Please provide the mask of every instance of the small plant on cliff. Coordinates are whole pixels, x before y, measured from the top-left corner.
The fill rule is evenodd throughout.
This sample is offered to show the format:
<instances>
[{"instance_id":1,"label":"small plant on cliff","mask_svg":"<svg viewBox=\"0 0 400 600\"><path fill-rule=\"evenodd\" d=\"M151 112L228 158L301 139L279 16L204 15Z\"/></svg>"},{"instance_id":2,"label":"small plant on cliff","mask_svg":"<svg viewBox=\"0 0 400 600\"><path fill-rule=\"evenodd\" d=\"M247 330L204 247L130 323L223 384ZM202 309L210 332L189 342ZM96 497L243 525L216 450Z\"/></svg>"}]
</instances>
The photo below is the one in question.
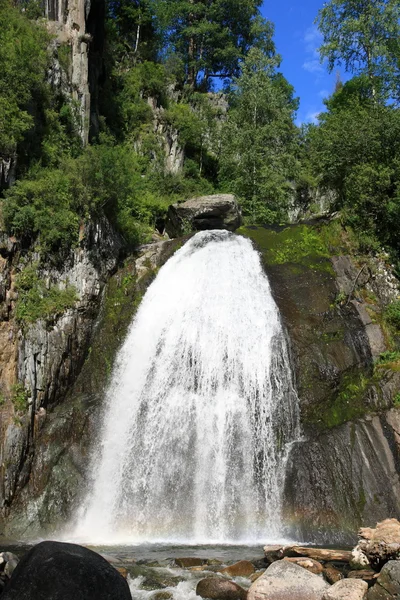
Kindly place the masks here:
<instances>
[{"instance_id":1,"label":"small plant on cliff","mask_svg":"<svg viewBox=\"0 0 400 600\"><path fill-rule=\"evenodd\" d=\"M393 401L393 405L396 407L400 407L400 393L397 393L394 398Z\"/></svg>"},{"instance_id":2,"label":"small plant on cliff","mask_svg":"<svg viewBox=\"0 0 400 600\"><path fill-rule=\"evenodd\" d=\"M29 394L27 390L25 389L24 385L20 383L17 383L12 386L11 391L11 399L14 406L16 412L19 413L24 412L27 408L28 404Z\"/></svg>"},{"instance_id":3,"label":"small plant on cliff","mask_svg":"<svg viewBox=\"0 0 400 600\"><path fill-rule=\"evenodd\" d=\"M400 300L398 300L393 302L387 306L384 312L384 316L385 320L397 330L400 330Z\"/></svg>"},{"instance_id":4,"label":"small plant on cliff","mask_svg":"<svg viewBox=\"0 0 400 600\"><path fill-rule=\"evenodd\" d=\"M31 323L43 318L46 319L53 318L68 309L73 307L78 298L75 287L67 284L65 289L60 289L55 285L46 286L45 281L38 276L37 270L35 264L25 268L18 276L16 280L16 288L18 292L18 298L15 311L16 317L19 322L24 324Z\"/></svg>"}]
</instances>

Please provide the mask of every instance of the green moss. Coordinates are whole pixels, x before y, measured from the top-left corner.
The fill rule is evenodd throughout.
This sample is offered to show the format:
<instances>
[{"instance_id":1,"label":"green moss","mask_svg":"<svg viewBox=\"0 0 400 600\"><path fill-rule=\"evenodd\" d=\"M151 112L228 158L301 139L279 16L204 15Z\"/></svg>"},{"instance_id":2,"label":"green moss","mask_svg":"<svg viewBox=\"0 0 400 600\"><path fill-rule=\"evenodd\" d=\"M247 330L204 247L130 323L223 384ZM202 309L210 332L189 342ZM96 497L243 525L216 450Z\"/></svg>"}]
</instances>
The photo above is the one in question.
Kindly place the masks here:
<instances>
[{"instance_id":1,"label":"green moss","mask_svg":"<svg viewBox=\"0 0 400 600\"><path fill-rule=\"evenodd\" d=\"M49 319L61 314L68 309L73 307L78 299L75 287L67 284L65 289L60 289L55 285L51 285L47 287L45 281L39 277L37 270L37 265L32 265L24 268L16 278L16 288L18 292L18 299L16 303L15 312L16 319L23 324L33 323L40 319Z\"/></svg>"},{"instance_id":2,"label":"green moss","mask_svg":"<svg viewBox=\"0 0 400 600\"><path fill-rule=\"evenodd\" d=\"M304 422L315 426L319 429L329 429L355 419L365 416L371 410L366 401L368 390L380 381L380 375L375 374L371 376L367 376L363 373L355 371L344 375L337 391L332 399L328 404L314 405L303 416Z\"/></svg>"},{"instance_id":3,"label":"green moss","mask_svg":"<svg viewBox=\"0 0 400 600\"><path fill-rule=\"evenodd\" d=\"M393 405L396 407L400 407L400 393L397 393L394 398L393 401Z\"/></svg>"},{"instance_id":4,"label":"green moss","mask_svg":"<svg viewBox=\"0 0 400 600\"><path fill-rule=\"evenodd\" d=\"M329 259L331 254L324 238L316 226L302 224L279 228L255 227L242 227L236 232L253 240L261 252L265 263L270 266L288 264L295 270L295 274L300 273L301 269L308 268L327 272L333 275L333 269Z\"/></svg>"}]
</instances>

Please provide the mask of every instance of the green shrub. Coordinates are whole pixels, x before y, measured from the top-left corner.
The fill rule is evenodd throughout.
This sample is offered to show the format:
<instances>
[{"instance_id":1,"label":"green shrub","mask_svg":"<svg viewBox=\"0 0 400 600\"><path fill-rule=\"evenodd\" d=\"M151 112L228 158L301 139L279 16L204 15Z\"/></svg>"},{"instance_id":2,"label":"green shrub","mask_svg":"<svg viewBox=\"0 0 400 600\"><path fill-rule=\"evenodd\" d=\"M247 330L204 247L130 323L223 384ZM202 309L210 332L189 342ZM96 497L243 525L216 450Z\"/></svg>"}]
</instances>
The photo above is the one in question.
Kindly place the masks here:
<instances>
[{"instance_id":1,"label":"green shrub","mask_svg":"<svg viewBox=\"0 0 400 600\"><path fill-rule=\"evenodd\" d=\"M9 0L0 0L0 148L0 154L6 155L15 152L18 143L22 141L25 134L34 124L34 117L29 113L28 108L45 84L45 74L49 61L49 57L47 49L50 37L44 25L33 22L24 14Z\"/></svg>"},{"instance_id":2,"label":"green shrub","mask_svg":"<svg viewBox=\"0 0 400 600\"><path fill-rule=\"evenodd\" d=\"M41 169L30 178L18 181L6 194L3 204L3 215L5 224L9 232L18 237L25 238L32 240L39 236L41 245L47 250L67 249L78 239L79 217L75 208L77 199L74 187L69 174L65 171L60 169Z\"/></svg>"},{"instance_id":3,"label":"green shrub","mask_svg":"<svg viewBox=\"0 0 400 600\"><path fill-rule=\"evenodd\" d=\"M386 307L384 311L384 317L387 323L393 326L396 330L400 330L400 300L398 300L393 302Z\"/></svg>"},{"instance_id":4,"label":"green shrub","mask_svg":"<svg viewBox=\"0 0 400 600\"><path fill-rule=\"evenodd\" d=\"M29 394L27 390L25 389L24 385L20 383L17 383L12 386L11 391L11 400L17 413L23 413L27 409L28 405Z\"/></svg>"},{"instance_id":5,"label":"green shrub","mask_svg":"<svg viewBox=\"0 0 400 600\"><path fill-rule=\"evenodd\" d=\"M65 289L61 289L54 285L46 286L44 281L39 278L37 271L37 265L32 265L25 268L16 278L16 288L18 292L18 299L16 303L15 314L18 321L23 324L33 323L39 319L49 319L61 314L66 310L73 307L78 299L75 286L66 285Z\"/></svg>"}]
</instances>

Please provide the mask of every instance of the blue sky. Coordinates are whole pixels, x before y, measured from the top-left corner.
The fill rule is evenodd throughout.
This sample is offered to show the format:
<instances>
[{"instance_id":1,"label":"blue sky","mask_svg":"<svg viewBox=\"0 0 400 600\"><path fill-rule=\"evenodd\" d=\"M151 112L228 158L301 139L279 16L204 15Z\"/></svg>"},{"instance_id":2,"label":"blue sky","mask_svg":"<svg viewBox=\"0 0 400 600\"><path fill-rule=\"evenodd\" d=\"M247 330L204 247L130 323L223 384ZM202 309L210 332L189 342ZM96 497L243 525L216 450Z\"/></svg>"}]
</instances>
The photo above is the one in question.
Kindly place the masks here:
<instances>
[{"instance_id":1,"label":"blue sky","mask_svg":"<svg viewBox=\"0 0 400 600\"><path fill-rule=\"evenodd\" d=\"M314 122L318 113L324 110L323 99L331 94L334 88L337 73L328 74L326 67L320 63L317 51L322 39L314 23L318 10L323 6L323 0L265 0L262 9L263 16L273 22L275 26L275 42L277 50L283 59L280 69L288 80L295 88L296 96L300 97L300 107L298 112L297 123Z\"/></svg>"}]
</instances>

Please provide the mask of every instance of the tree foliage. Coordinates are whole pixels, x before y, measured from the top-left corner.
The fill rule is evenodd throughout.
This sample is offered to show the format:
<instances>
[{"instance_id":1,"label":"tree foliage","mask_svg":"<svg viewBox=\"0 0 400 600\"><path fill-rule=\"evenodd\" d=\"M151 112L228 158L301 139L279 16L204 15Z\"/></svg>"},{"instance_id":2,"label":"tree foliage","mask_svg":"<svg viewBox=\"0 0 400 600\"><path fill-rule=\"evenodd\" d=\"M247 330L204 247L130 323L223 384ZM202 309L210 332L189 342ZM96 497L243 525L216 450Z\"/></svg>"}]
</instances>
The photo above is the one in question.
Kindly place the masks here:
<instances>
[{"instance_id":1,"label":"tree foliage","mask_svg":"<svg viewBox=\"0 0 400 600\"><path fill-rule=\"evenodd\" d=\"M289 202L293 192L291 183L295 170L295 157L297 134L293 121L294 114L297 108L297 102L293 97L293 89L281 74L277 73L278 57L270 58L256 48L250 51L242 66L242 74L234 80L230 94L232 106L224 129L220 160L220 177L225 188L234 190L243 202L245 215L253 222L271 222L283 220L287 214Z\"/></svg>"},{"instance_id":2,"label":"tree foliage","mask_svg":"<svg viewBox=\"0 0 400 600\"><path fill-rule=\"evenodd\" d=\"M50 39L45 28L39 24L30 21L8 0L0 0L0 150L0 155L7 155L15 153L18 143L22 141L27 131L33 127L34 119L29 110L29 106L45 85L44 78L49 58L47 48Z\"/></svg>"},{"instance_id":3,"label":"tree foliage","mask_svg":"<svg viewBox=\"0 0 400 600\"><path fill-rule=\"evenodd\" d=\"M308 150L312 167L322 186L335 191L336 195L335 209L341 209L346 217L347 221L353 225L366 249L373 247L375 238L396 251L400 251L399 221L400 213L400 111L392 105L387 106L377 104L371 99L365 96L363 81L353 79L344 85L327 103L328 112L320 114L320 125L310 127L308 134Z\"/></svg>"},{"instance_id":4,"label":"tree foliage","mask_svg":"<svg viewBox=\"0 0 400 600\"><path fill-rule=\"evenodd\" d=\"M331 0L320 10L316 21L323 36L323 43L320 49L321 57L328 59L328 67L331 72L336 65L344 64L347 71L357 75L365 74L368 78L371 95L386 98L390 96L399 98L400 52L400 5L398 0Z\"/></svg>"},{"instance_id":5,"label":"tree foliage","mask_svg":"<svg viewBox=\"0 0 400 600\"><path fill-rule=\"evenodd\" d=\"M185 70L185 80L190 86L207 88L212 77L231 77L240 73L240 63L251 47L258 46L268 55L272 55L275 50L272 39L273 27L271 23L262 19L259 10L262 0L155 0L155 10L161 35L164 42L163 50L164 54L175 53L182 60Z\"/></svg>"}]
</instances>

